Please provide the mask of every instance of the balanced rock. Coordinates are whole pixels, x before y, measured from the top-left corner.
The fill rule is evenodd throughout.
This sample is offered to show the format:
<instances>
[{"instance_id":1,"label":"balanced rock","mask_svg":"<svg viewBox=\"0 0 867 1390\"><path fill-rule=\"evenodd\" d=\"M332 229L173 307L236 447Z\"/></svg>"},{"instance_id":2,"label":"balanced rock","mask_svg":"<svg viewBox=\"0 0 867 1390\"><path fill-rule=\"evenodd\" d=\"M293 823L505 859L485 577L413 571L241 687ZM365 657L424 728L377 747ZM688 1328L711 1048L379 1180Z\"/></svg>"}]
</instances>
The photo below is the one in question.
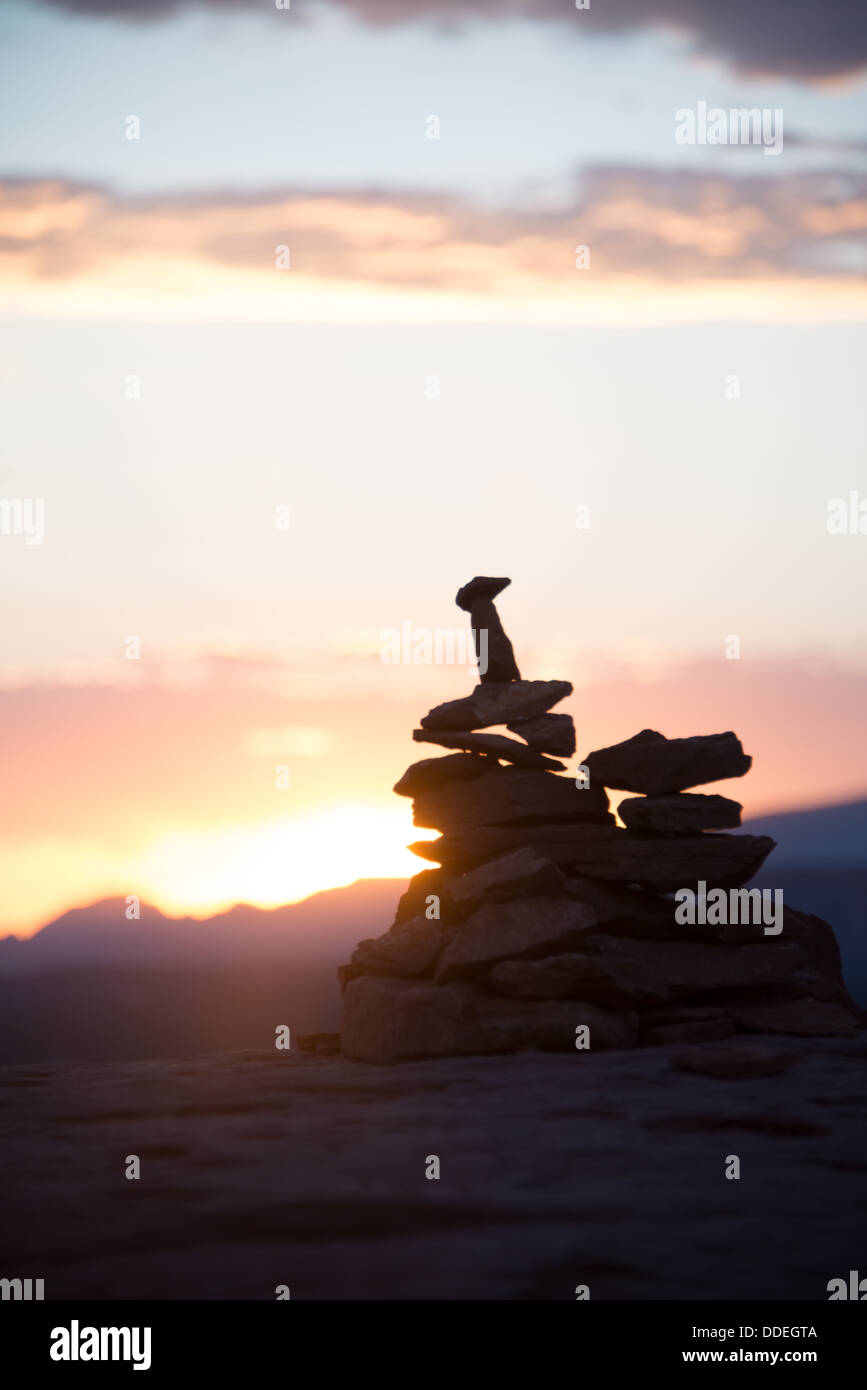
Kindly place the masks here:
<instances>
[{"instance_id":1,"label":"balanced rock","mask_svg":"<svg viewBox=\"0 0 867 1390\"><path fill-rule=\"evenodd\" d=\"M438 897L441 893L445 875L441 867L421 871L412 877L407 888L398 901L394 926L424 912L428 905L428 899L433 895Z\"/></svg>"},{"instance_id":2,"label":"balanced rock","mask_svg":"<svg viewBox=\"0 0 867 1390\"><path fill-rule=\"evenodd\" d=\"M831 925L816 915L800 912L786 905L783 912L783 926L782 939L796 943L808 957L808 968L827 979L833 980L838 987L838 993L846 999L851 1009L856 1007L848 995L843 978L842 961L838 943ZM737 928L728 928L731 932Z\"/></svg>"},{"instance_id":3,"label":"balanced rock","mask_svg":"<svg viewBox=\"0 0 867 1390\"><path fill-rule=\"evenodd\" d=\"M632 831L672 836L690 835L707 830L733 829L740 826L742 806L737 802L722 796L680 792L667 795L628 798L620 801L618 813L626 828Z\"/></svg>"},{"instance_id":4,"label":"balanced rock","mask_svg":"<svg viewBox=\"0 0 867 1390\"><path fill-rule=\"evenodd\" d=\"M619 828L592 824L551 823L522 826L483 826L433 840L413 843L410 847L419 856L443 865L451 872L465 870L524 845L583 876L636 884L662 894L705 881L709 887L737 887L751 879L776 843L767 836L713 834L674 839L641 838Z\"/></svg>"},{"instance_id":5,"label":"balanced rock","mask_svg":"<svg viewBox=\"0 0 867 1390\"><path fill-rule=\"evenodd\" d=\"M668 990L664 977L640 962L625 960L610 960L572 952L536 960L507 960L495 965L489 976L490 984L498 993L525 998L582 999L610 1008L638 1005L667 998Z\"/></svg>"},{"instance_id":6,"label":"balanced rock","mask_svg":"<svg viewBox=\"0 0 867 1390\"><path fill-rule=\"evenodd\" d=\"M492 760L473 753L456 753L444 756L427 758L412 764L394 786L392 791L401 796L414 797L420 793L447 783L461 782L473 779L492 769Z\"/></svg>"},{"instance_id":7,"label":"balanced rock","mask_svg":"<svg viewBox=\"0 0 867 1390\"><path fill-rule=\"evenodd\" d=\"M564 876L559 868L550 860L541 856L531 849L523 848L488 862L466 874L446 880L444 892L448 902L462 914L467 914L487 901L502 901L518 897L557 896L563 887Z\"/></svg>"},{"instance_id":8,"label":"balanced rock","mask_svg":"<svg viewBox=\"0 0 867 1390\"><path fill-rule=\"evenodd\" d=\"M576 748L576 739L574 723L571 715L550 713L533 718L514 720L507 725L509 731L521 737L532 748L539 752L568 757L574 755Z\"/></svg>"},{"instance_id":9,"label":"balanced rock","mask_svg":"<svg viewBox=\"0 0 867 1390\"><path fill-rule=\"evenodd\" d=\"M437 963L434 977L437 983L477 976L504 959L553 954L569 949L581 934L592 930L599 925L593 912L582 904L562 898L537 897L532 899L483 904L457 927L452 929Z\"/></svg>"},{"instance_id":10,"label":"balanced rock","mask_svg":"<svg viewBox=\"0 0 867 1390\"><path fill-rule=\"evenodd\" d=\"M546 1051L575 1051L578 1028L587 1028L587 1049L600 1050L619 1049L635 1045L638 1033L638 1015L632 1010L607 1011L586 1001L529 1001L482 995L477 1001L478 1016L489 1051L519 1051L528 1049Z\"/></svg>"},{"instance_id":11,"label":"balanced rock","mask_svg":"<svg viewBox=\"0 0 867 1390\"><path fill-rule=\"evenodd\" d=\"M750 768L752 759L744 753L740 742L733 732L669 739L654 730L644 730L629 740L588 754L582 761L588 768L591 782L598 779L607 788L627 790L652 796L681 791L694 786L744 775Z\"/></svg>"},{"instance_id":12,"label":"balanced rock","mask_svg":"<svg viewBox=\"0 0 867 1390\"><path fill-rule=\"evenodd\" d=\"M468 750L525 767L555 771L566 770L562 763L537 752L522 743L498 734L471 732L430 731L423 729L413 730L413 739L417 742L430 742L441 746Z\"/></svg>"},{"instance_id":13,"label":"balanced rock","mask_svg":"<svg viewBox=\"0 0 867 1390\"><path fill-rule=\"evenodd\" d=\"M382 937L361 941L353 953L350 963L369 975L396 976L419 976L432 968L441 948L443 936L443 926L440 920L430 920L423 916L418 916L392 926Z\"/></svg>"},{"instance_id":14,"label":"balanced rock","mask_svg":"<svg viewBox=\"0 0 867 1390\"><path fill-rule=\"evenodd\" d=\"M517 680L507 682L495 682L478 685L470 696L442 703L431 710L420 721L423 729L464 731L508 724L517 719L530 719L547 713L551 707L572 693L573 688L571 682L558 680L545 681Z\"/></svg>"},{"instance_id":15,"label":"balanced rock","mask_svg":"<svg viewBox=\"0 0 867 1390\"><path fill-rule=\"evenodd\" d=\"M493 600L511 581L507 578L494 578L477 576L459 590L456 599L457 605L469 613L479 667L480 680L485 683L518 681L520 677L512 646L503 628Z\"/></svg>"},{"instance_id":16,"label":"balanced rock","mask_svg":"<svg viewBox=\"0 0 867 1390\"><path fill-rule=\"evenodd\" d=\"M563 890L565 895L583 903L594 911L602 929L608 934L622 934L640 939L663 940L676 936L682 939L689 930L676 924L671 899L612 881L567 876Z\"/></svg>"},{"instance_id":17,"label":"balanced rock","mask_svg":"<svg viewBox=\"0 0 867 1390\"><path fill-rule=\"evenodd\" d=\"M655 972L664 985L660 998L701 994L733 987L746 988L784 984L806 957L797 946L780 941L752 945L726 946L714 943L640 941L601 934L588 938L581 949L603 956L607 963L623 962Z\"/></svg>"},{"instance_id":18,"label":"balanced rock","mask_svg":"<svg viewBox=\"0 0 867 1390\"><path fill-rule=\"evenodd\" d=\"M562 821L613 825L613 818L608 811L608 800L603 788L577 788L573 778L559 777L548 772L526 771L512 767L495 771L466 783L450 783L418 793L414 801L413 823L420 827L440 829L450 834L456 834L479 825L526 824L533 818L546 822Z\"/></svg>"},{"instance_id":19,"label":"balanced rock","mask_svg":"<svg viewBox=\"0 0 867 1390\"><path fill-rule=\"evenodd\" d=\"M472 615L481 679L470 695L432 708L412 739L456 751L415 762L394 787L413 800L413 823L441 831L439 838L410 846L434 866L415 874L398 902L394 925L380 937L362 941L338 974L344 999L342 1046L345 1055L373 1062L538 1048L548 1050L703 1043L717 1059L704 1070L710 1076L772 1075L784 1064L735 1049L746 1034L853 1037L865 1020L845 988L836 938L829 924L782 904L782 890L746 888L775 844L769 837L726 833L740 826L741 805L727 797L690 792L691 787L745 774L751 763L733 732L671 740L652 730L585 757L590 779L573 780L556 756L572 757L576 746L572 718L549 711L573 690L569 682L522 680L493 604L508 580L478 576L459 592L457 602ZM606 787L633 793L620 803L621 829L610 813ZM332 1049L335 1041L322 1038L311 1045Z\"/></svg>"}]
</instances>

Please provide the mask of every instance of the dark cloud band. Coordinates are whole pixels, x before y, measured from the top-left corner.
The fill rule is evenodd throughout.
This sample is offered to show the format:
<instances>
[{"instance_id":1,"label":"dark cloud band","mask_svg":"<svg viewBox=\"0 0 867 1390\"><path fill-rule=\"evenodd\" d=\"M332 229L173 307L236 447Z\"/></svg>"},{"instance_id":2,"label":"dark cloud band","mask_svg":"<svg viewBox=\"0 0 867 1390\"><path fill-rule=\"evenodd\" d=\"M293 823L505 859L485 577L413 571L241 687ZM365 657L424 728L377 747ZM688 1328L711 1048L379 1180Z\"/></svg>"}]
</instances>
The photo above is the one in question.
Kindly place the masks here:
<instances>
[{"instance_id":1,"label":"dark cloud band","mask_svg":"<svg viewBox=\"0 0 867 1390\"><path fill-rule=\"evenodd\" d=\"M383 28L427 20L454 30L471 21L495 22L518 18L570 28L583 38L663 25L684 32L696 53L722 60L743 73L774 75L809 81L846 77L867 68L867 4L860 0L711 0L590 0L590 9L577 10L570 0L324 0L356 15L362 22ZM30 0L74 15L117 19L133 22L154 22L193 9L261 14L272 7L267 0ZM311 16L323 0L295 0L299 19Z\"/></svg>"}]
</instances>

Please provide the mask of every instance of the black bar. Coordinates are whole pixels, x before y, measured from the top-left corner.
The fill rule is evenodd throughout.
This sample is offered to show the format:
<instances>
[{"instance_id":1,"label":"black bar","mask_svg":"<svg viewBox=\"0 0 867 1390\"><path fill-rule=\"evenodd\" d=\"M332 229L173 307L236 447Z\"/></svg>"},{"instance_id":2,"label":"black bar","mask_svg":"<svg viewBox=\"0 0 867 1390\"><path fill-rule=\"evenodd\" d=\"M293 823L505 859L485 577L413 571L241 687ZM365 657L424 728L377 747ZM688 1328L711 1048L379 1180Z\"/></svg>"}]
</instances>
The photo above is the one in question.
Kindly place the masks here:
<instances>
[{"instance_id":1,"label":"black bar","mask_svg":"<svg viewBox=\"0 0 867 1390\"><path fill-rule=\"evenodd\" d=\"M480 1301L458 1311L455 1305L387 1304L382 1312L370 1303L289 1301L243 1302L155 1301L4 1303L0 1312L4 1364L58 1378L109 1371L112 1376L135 1375L133 1355L142 1363L149 1352L143 1329L150 1329L149 1365L140 1372L143 1384L179 1376L242 1375L254 1383L267 1373L284 1373L289 1380L333 1379L342 1362L354 1374L399 1381L423 1369L427 1380L439 1362L451 1382L468 1352L484 1361L486 1382L499 1361L513 1374L526 1361L537 1379L556 1378L558 1361L578 1379L594 1366L613 1375L638 1369L649 1377L685 1367L802 1366L826 1376L858 1364L864 1349L865 1310L846 1302L579 1302L565 1315L533 1308L504 1310ZM94 1342L87 1328L140 1329L119 1351L128 1350L129 1360L54 1360L50 1349L89 1349ZM68 1344L57 1328L76 1336Z\"/></svg>"}]
</instances>

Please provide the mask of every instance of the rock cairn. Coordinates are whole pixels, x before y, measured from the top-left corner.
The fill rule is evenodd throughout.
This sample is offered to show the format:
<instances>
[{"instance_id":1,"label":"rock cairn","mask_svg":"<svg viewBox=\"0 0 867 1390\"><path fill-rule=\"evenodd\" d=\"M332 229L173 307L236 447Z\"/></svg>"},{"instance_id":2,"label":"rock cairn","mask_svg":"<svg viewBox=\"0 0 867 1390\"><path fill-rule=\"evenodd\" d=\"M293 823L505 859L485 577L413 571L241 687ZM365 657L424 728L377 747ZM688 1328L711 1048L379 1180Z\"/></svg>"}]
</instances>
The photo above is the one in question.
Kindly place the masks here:
<instances>
[{"instance_id":1,"label":"rock cairn","mask_svg":"<svg viewBox=\"0 0 867 1390\"><path fill-rule=\"evenodd\" d=\"M784 905L770 933L756 897L734 892L752 878L775 845L769 837L723 833L740 825L741 805L732 799L690 791L697 786L746 774L752 763L733 732L670 739L652 730L585 756L576 776L560 760L577 750L573 718L550 710L573 691L567 680L522 680L493 600L511 581L478 576L458 592L457 603L470 614L482 675L472 694L432 708L412 739L452 751L412 763L393 790L413 799L414 825L440 830L440 838L411 845L417 855L438 865L417 873L399 902L393 925L381 938L362 941L339 975L344 994L342 1044L344 1055L372 1062L471 1053L625 1047L722 1039L736 1032L844 1036L856 1032L861 1019L843 984L838 946L829 924ZM679 889L695 894L694 921L678 922ZM606 789L637 793L619 802L620 828L611 813ZM513 737L488 730L504 726Z\"/></svg>"}]
</instances>

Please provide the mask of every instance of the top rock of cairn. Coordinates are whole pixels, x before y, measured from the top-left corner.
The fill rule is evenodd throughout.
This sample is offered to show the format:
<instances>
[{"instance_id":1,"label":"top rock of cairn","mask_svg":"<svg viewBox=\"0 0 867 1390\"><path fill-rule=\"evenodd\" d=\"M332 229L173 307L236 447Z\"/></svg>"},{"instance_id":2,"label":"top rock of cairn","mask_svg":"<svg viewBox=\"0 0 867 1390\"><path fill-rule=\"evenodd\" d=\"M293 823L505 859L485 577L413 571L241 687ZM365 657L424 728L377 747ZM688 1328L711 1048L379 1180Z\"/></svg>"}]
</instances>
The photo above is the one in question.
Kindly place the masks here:
<instances>
[{"instance_id":1,"label":"top rock of cairn","mask_svg":"<svg viewBox=\"0 0 867 1390\"><path fill-rule=\"evenodd\" d=\"M394 790L413 799L413 823L441 831L439 839L418 842L410 848L436 865L415 875L399 903L394 924L381 938L361 942L339 974L345 991L342 1042L345 1055L368 1061L525 1049L574 1050L583 1029L590 1049L720 1039L738 1031L846 1035L857 1030L857 1013L844 988L834 933L825 922L781 907L771 935L764 930L764 910L745 918L702 916L690 926L679 924L673 890L724 894L750 880L775 844L767 837L713 833L740 826L741 806L727 797L689 792L685 789L745 773L752 764L733 732L669 740L652 729L585 757L575 778L551 755L572 756L576 745L572 716L549 711L573 690L568 680L523 680L493 603L510 580L478 576L458 590L457 604L470 614L481 680L470 695L438 705L422 719L412 738L456 751L412 764ZM610 811L606 787L641 793L620 802L621 829ZM518 738L487 730L502 725Z\"/></svg>"},{"instance_id":2,"label":"top rock of cairn","mask_svg":"<svg viewBox=\"0 0 867 1390\"><path fill-rule=\"evenodd\" d=\"M482 683L520 681L520 673L515 660L512 646L503 628L493 601L512 581L508 578L496 578L476 576L459 590L456 599L457 605L469 613Z\"/></svg>"}]
</instances>

